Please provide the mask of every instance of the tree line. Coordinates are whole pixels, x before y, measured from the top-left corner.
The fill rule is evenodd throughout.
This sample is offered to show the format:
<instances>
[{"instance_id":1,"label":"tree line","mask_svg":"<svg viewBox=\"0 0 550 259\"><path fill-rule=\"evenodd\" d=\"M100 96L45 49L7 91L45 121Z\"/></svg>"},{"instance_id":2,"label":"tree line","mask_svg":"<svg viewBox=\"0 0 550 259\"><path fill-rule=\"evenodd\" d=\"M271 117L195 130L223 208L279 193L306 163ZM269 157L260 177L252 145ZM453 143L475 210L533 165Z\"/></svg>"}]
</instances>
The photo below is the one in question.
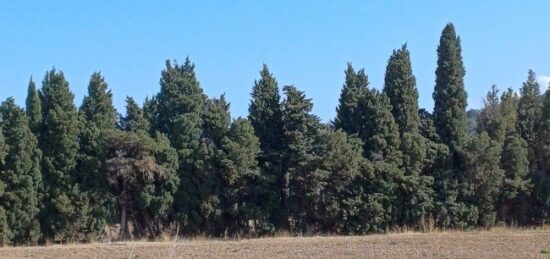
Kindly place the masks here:
<instances>
[{"instance_id":1,"label":"tree line","mask_svg":"<svg viewBox=\"0 0 550 259\"><path fill-rule=\"evenodd\" d=\"M217 237L271 235L280 230L298 234L324 233L360 234L409 229L415 230L488 228L501 223L518 226L543 225L550 212L550 94L542 94L534 72L530 71L518 94L510 88L502 92L494 85L486 95L474 132L468 133L466 123L467 94L464 87L465 70L462 59L461 41L451 23L442 32L438 48L433 114L418 107L418 93L407 46L394 50L388 61L382 91L371 88L365 69L356 70L348 63L335 119L325 124L312 112L313 102L293 84L282 87L283 97L276 79L265 64L253 85L247 118L231 118L225 96L210 98L204 94L188 57L182 65L168 60L160 78L160 91L139 105L132 97L126 97L126 115L121 115L114 108L112 95L103 76L96 72L90 78L87 94L78 108L63 72L53 69L46 73L39 90L31 77L25 108L18 107L12 97L0 104L0 245L28 245L51 241L73 242L97 240L109 225L120 224L121 238L153 238L177 231L184 236L203 235Z\"/></svg>"}]
</instances>

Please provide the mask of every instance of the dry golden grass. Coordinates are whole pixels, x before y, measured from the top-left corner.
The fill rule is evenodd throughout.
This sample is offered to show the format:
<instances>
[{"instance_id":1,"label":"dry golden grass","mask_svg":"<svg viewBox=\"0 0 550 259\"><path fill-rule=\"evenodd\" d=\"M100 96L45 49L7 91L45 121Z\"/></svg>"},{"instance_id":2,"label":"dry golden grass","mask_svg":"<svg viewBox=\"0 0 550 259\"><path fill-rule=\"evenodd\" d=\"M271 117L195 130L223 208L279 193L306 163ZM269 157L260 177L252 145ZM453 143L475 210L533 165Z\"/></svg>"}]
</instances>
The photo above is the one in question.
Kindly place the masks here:
<instances>
[{"instance_id":1,"label":"dry golden grass","mask_svg":"<svg viewBox=\"0 0 550 259\"><path fill-rule=\"evenodd\" d=\"M434 233L407 233L380 235L356 236L343 237L339 236L325 237L282 237L251 239L236 241L208 240L180 240L176 242L130 242L107 244L78 244L58 246L0 248L0 258L171 258L312 258L468 258L550 258L550 230L519 230L499 229L490 231L461 232L457 231Z\"/></svg>"}]
</instances>

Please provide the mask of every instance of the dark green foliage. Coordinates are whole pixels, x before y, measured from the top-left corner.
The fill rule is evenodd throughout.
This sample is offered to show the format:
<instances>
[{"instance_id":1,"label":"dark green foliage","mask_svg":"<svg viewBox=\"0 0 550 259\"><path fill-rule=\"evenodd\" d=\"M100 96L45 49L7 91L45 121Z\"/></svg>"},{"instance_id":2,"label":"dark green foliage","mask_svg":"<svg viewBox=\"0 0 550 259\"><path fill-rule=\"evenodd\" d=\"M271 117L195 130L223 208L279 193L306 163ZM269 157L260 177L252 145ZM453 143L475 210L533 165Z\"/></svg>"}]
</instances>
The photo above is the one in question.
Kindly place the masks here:
<instances>
[{"instance_id":1,"label":"dark green foliage","mask_svg":"<svg viewBox=\"0 0 550 259\"><path fill-rule=\"evenodd\" d=\"M388 97L392 106L392 113L399 128L401 133L405 132L409 132L413 133L417 131L419 123L418 110L418 91L416 87L416 80L413 74L410 59L410 54L405 45L403 45L401 49L394 50L392 55L389 59L386 69L384 88L384 92Z\"/></svg>"},{"instance_id":2,"label":"dark green foliage","mask_svg":"<svg viewBox=\"0 0 550 259\"><path fill-rule=\"evenodd\" d=\"M405 45L400 49L394 51L388 62L386 69L384 92L388 97L392 106L392 113L399 129L401 142L400 143L400 149L403 156L403 164L404 174L401 180L399 179L400 184L398 192L400 197L397 203L397 210L400 214L397 220L397 224L417 227L422 219L430 212L432 205L432 191L430 186L434 179L430 176L421 175L425 164L427 148L426 140L419 132L420 119L418 113L418 92L416 86L416 81L412 71L409 52Z\"/></svg>"},{"instance_id":3,"label":"dark green foliage","mask_svg":"<svg viewBox=\"0 0 550 259\"><path fill-rule=\"evenodd\" d=\"M547 220L550 216L550 90L547 90L544 96L544 102L538 134L538 147L537 147L539 159L539 167L534 179L535 183L534 196L536 203L536 210L540 219L544 225L544 220Z\"/></svg>"},{"instance_id":4,"label":"dark green foliage","mask_svg":"<svg viewBox=\"0 0 550 259\"><path fill-rule=\"evenodd\" d=\"M132 97L128 96L126 98L126 116L121 118L120 126L119 126L122 130L131 132L144 131L146 132L149 131L150 127L149 121L145 117L144 112L135 101Z\"/></svg>"},{"instance_id":5,"label":"dark green foliage","mask_svg":"<svg viewBox=\"0 0 550 259\"><path fill-rule=\"evenodd\" d=\"M351 64L349 62L345 74L345 82L339 100L339 105L336 109L336 118L334 122L334 126L348 133L357 133L362 131L363 125L362 112L360 109L359 104L366 93L368 85L369 85L368 78L363 68L356 73Z\"/></svg>"},{"instance_id":6,"label":"dark green foliage","mask_svg":"<svg viewBox=\"0 0 550 259\"><path fill-rule=\"evenodd\" d=\"M0 175L0 183L6 186L2 188L3 195L0 195L0 208L4 208L3 216L9 229L3 229L6 233L2 236L3 240L0 243L5 244L11 243L16 244L24 244L29 245L36 244L40 236L40 225L37 218L39 210L40 187L42 183L40 171L40 164L41 152L37 148L37 140L29 128L28 121L24 111L15 104L13 98L9 98L0 105L0 113L4 138L3 144L7 151L3 157L3 161L0 165L2 172Z\"/></svg>"},{"instance_id":7,"label":"dark green foliage","mask_svg":"<svg viewBox=\"0 0 550 259\"><path fill-rule=\"evenodd\" d=\"M266 178L262 178L266 181L266 188L262 194L262 198L266 207L270 211L271 221L279 228L283 228L287 227L286 216L287 218L286 197L284 191L288 186L281 163L283 155L283 126L279 90L277 81L269 71L268 67L264 64L260 74L260 79L254 82L249 107L249 115L248 117L253 128L260 141L261 152L257 156L259 166Z\"/></svg>"},{"instance_id":8,"label":"dark green foliage","mask_svg":"<svg viewBox=\"0 0 550 259\"><path fill-rule=\"evenodd\" d=\"M316 174L322 175L326 175L325 183L320 192L320 202L315 221L319 226L319 230L334 233L352 233L357 231L357 226L361 224L354 219L361 207L361 189L357 188L356 181L360 178L364 161L362 154L362 143L359 139L349 136L341 130L321 129L318 135L318 143L316 154L322 158L318 166Z\"/></svg>"},{"instance_id":9,"label":"dark green foliage","mask_svg":"<svg viewBox=\"0 0 550 259\"><path fill-rule=\"evenodd\" d=\"M28 92L26 100L26 112L29 122L29 126L34 135L38 136L42 121L42 107L35 84L31 77L28 88Z\"/></svg>"},{"instance_id":10,"label":"dark green foliage","mask_svg":"<svg viewBox=\"0 0 550 259\"><path fill-rule=\"evenodd\" d=\"M529 145L529 149L530 173L534 175L537 169L537 155L536 151L537 139L537 132L541 122L542 108L542 103L540 97L540 87L536 79L535 73L529 69L527 81L525 82L520 90L520 96L518 104L518 129L521 136Z\"/></svg>"},{"instance_id":11,"label":"dark green foliage","mask_svg":"<svg viewBox=\"0 0 550 259\"><path fill-rule=\"evenodd\" d=\"M459 145L466 135L465 114L466 116L467 95L464 88L464 79L465 71L462 59L460 38L456 36L455 30L453 24L448 24L444 29L442 33L437 51L438 55L436 74L436 83L433 95L434 102L434 124L443 142L449 145Z\"/></svg>"},{"instance_id":12,"label":"dark green foliage","mask_svg":"<svg viewBox=\"0 0 550 259\"><path fill-rule=\"evenodd\" d=\"M178 165L176 151L170 147L168 139L160 134L156 139L152 139L145 131L132 132L114 131L107 136L107 178L113 194L116 198L120 214L120 233L122 238L147 237L155 237L161 234L168 225L167 216L172 208L174 197L179 181L176 171Z\"/></svg>"},{"instance_id":13,"label":"dark green foliage","mask_svg":"<svg viewBox=\"0 0 550 259\"><path fill-rule=\"evenodd\" d=\"M114 200L108 187L106 173L106 155L105 136L115 129L116 123L116 112L112 102L112 95L107 84L101 74L96 71L91 77L88 87L88 95L85 96L79 111L80 117L79 146L80 150L77 159L77 179L82 190L89 200L90 220L87 224L85 232L87 239L93 239L103 231L104 227L107 223L112 222L115 216L114 211Z\"/></svg>"},{"instance_id":14,"label":"dark green foliage","mask_svg":"<svg viewBox=\"0 0 550 259\"><path fill-rule=\"evenodd\" d=\"M253 226L258 228L259 233L263 230L270 230L269 221L269 211L261 204L264 202L258 194L265 192L260 188L268 188L262 183L265 183L263 172L258 169L256 158L260 150L260 144L259 139L255 136L253 126L245 119L237 119L232 124L226 135L222 141L222 152L220 155L220 164L222 172L222 177L221 200L224 212L223 219L226 234L241 236L240 235L251 232ZM248 222L252 220L254 222L252 225Z\"/></svg>"},{"instance_id":15,"label":"dark green foliage","mask_svg":"<svg viewBox=\"0 0 550 259\"><path fill-rule=\"evenodd\" d=\"M486 132L482 133L471 138L468 143L464 151L465 157L465 170L464 174L460 175L459 182L460 180L461 199L465 204L468 209L468 216L462 219L467 222L469 226L480 225L480 226L489 227L495 223L496 217L496 202L499 196L503 182L504 172L500 167L500 160L501 144L496 141L492 140Z\"/></svg>"},{"instance_id":16,"label":"dark green foliage","mask_svg":"<svg viewBox=\"0 0 550 259\"><path fill-rule=\"evenodd\" d=\"M39 146L43 154L41 165L45 189L44 204L45 208L41 212L42 217L41 224L45 237L49 239L68 240L77 240L82 238L84 225L88 216L88 202L82 194L76 180L75 169L77 160L78 144L78 114L74 102L74 96L71 92L62 72L53 69L45 74L41 90L39 95L42 103L43 121L39 136Z\"/></svg>"},{"instance_id":17,"label":"dark green foliage","mask_svg":"<svg viewBox=\"0 0 550 259\"><path fill-rule=\"evenodd\" d=\"M492 85L490 90L484 100L484 106L477 118L477 132L480 133L486 131L489 137L499 143L504 143L505 133L505 128L503 115L500 111L500 101L498 93L499 91L496 85Z\"/></svg>"},{"instance_id":18,"label":"dark green foliage","mask_svg":"<svg viewBox=\"0 0 550 259\"><path fill-rule=\"evenodd\" d=\"M315 217L318 213L320 198L319 191L324 187L326 179L328 176L327 172L315 170L320 158L314 151L314 142L320 126L318 117L310 113L313 106L311 99L307 99L304 93L298 90L293 86L285 86L283 89L286 98L283 102L282 118L283 118L284 142L286 151L283 166L286 170L286 176L288 179L288 189L287 191L289 215L292 219L291 226L297 231L302 232L314 227L310 222L315 222Z\"/></svg>"}]
</instances>

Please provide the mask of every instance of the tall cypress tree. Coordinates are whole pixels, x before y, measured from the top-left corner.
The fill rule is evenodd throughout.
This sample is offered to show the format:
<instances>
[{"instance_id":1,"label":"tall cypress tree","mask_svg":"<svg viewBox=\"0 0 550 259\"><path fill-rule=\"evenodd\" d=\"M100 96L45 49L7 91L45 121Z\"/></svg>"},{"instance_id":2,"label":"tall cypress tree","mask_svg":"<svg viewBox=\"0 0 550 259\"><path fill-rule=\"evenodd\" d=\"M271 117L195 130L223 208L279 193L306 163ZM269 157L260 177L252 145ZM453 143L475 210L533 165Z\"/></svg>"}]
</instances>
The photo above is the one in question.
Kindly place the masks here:
<instances>
[{"instance_id":1,"label":"tall cypress tree","mask_svg":"<svg viewBox=\"0 0 550 259\"><path fill-rule=\"evenodd\" d=\"M42 120L42 107L35 84L31 77L29 81L28 91L26 101L26 113L29 120L29 126L32 132L37 136L41 126Z\"/></svg>"},{"instance_id":2,"label":"tall cypress tree","mask_svg":"<svg viewBox=\"0 0 550 259\"><path fill-rule=\"evenodd\" d=\"M5 145L8 147L3 166L3 172L0 176L1 180L6 186L4 190L4 198L0 199L1 207L5 208L5 214L12 236L11 242L15 244L36 244L40 236L40 227L37 216L39 211L39 193L42 182L40 171L40 162L41 152L37 148L37 142L36 138L31 131L28 124L28 120L23 109L19 108L15 103L13 98L9 98L0 106L0 111L2 119L2 126L5 139Z\"/></svg>"},{"instance_id":3,"label":"tall cypress tree","mask_svg":"<svg viewBox=\"0 0 550 259\"><path fill-rule=\"evenodd\" d=\"M404 44L401 49L394 51L388 62L386 69L384 92L388 97L392 106L392 113L399 129L401 141L400 149L403 155L403 159L405 175L401 180L399 192L398 209L401 213L398 220L398 224L407 225L414 227L418 226L421 220L430 212L432 205L432 191L430 186L433 181L433 177L421 175L425 163L427 147L426 140L419 132L419 125L420 121L418 113L418 92L416 86L416 81L412 71L409 52Z\"/></svg>"},{"instance_id":4,"label":"tall cypress tree","mask_svg":"<svg viewBox=\"0 0 550 259\"><path fill-rule=\"evenodd\" d=\"M88 87L88 94L84 97L83 102L79 110L80 117L79 144L79 149L77 169L78 174L77 176L81 189L89 197L91 214L90 220L87 224L87 233L89 239L93 238L102 232L105 225L114 218L114 200L110 194L108 187L106 173L106 153L105 138L107 134L115 129L116 123L116 112L112 102L112 95L104 78L99 72L95 72L91 76Z\"/></svg>"},{"instance_id":5,"label":"tall cypress tree","mask_svg":"<svg viewBox=\"0 0 550 259\"><path fill-rule=\"evenodd\" d=\"M462 59L460 38L456 34L453 24L447 24L442 33L437 51L438 55L436 74L436 83L433 95L434 103L434 124L443 142L449 145L459 145L466 135L466 117L467 95L464 88L464 82L465 70Z\"/></svg>"},{"instance_id":6,"label":"tall cypress tree","mask_svg":"<svg viewBox=\"0 0 550 259\"><path fill-rule=\"evenodd\" d=\"M433 95L434 103L434 125L443 144L449 145L450 155L443 170L439 170L439 174L434 177L437 195L437 215L438 223L443 226L453 225L464 226L470 217L471 211L461 200L459 189L460 176L464 171L464 155L461 148L466 143L466 116L467 96L464 86L465 71L462 59L460 38L456 34L453 24L447 24L442 33L437 51L438 55L436 73L436 82Z\"/></svg>"},{"instance_id":7,"label":"tall cypress tree","mask_svg":"<svg viewBox=\"0 0 550 259\"><path fill-rule=\"evenodd\" d=\"M288 215L286 204L286 197L284 191L288 184L285 178L281 162L283 154L283 127L280 98L278 84L276 79L270 72L265 63L260 73L260 79L255 81L252 91L248 117L253 128L260 141L261 152L258 155L258 162L261 169L267 177L264 180L271 182L261 195L264 201L266 209L270 211L271 220L277 228L285 228Z\"/></svg>"},{"instance_id":8,"label":"tall cypress tree","mask_svg":"<svg viewBox=\"0 0 550 259\"><path fill-rule=\"evenodd\" d=\"M74 97L62 72L52 69L46 73L40 93L43 115L43 122L39 136L39 146L43 153L41 165L45 189L45 208L41 212L41 224L45 237L49 239L70 240L77 240L84 227L82 224L87 221L88 213L86 197L82 195L76 180L75 172L78 148L78 114L74 102Z\"/></svg>"},{"instance_id":9,"label":"tall cypress tree","mask_svg":"<svg viewBox=\"0 0 550 259\"><path fill-rule=\"evenodd\" d=\"M521 136L528 144L529 148L528 152L529 154L530 167L530 172L532 175L536 174L537 168L537 154L536 150L537 142L537 131L540 125L542 112L542 103L540 97L540 86L536 79L536 75L532 70L528 70L528 77L526 82L524 82L520 90L520 96L518 104L518 129Z\"/></svg>"}]
</instances>

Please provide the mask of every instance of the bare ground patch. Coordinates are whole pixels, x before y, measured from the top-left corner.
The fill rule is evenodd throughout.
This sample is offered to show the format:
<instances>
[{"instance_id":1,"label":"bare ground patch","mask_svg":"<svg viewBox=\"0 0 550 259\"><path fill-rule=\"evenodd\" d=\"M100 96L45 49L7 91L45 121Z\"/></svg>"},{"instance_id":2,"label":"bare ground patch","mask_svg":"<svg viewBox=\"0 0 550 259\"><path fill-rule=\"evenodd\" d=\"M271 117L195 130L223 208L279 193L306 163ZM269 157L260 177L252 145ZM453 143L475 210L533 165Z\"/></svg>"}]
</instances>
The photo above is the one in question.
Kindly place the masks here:
<instances>
[{"instance_id":1,"label":"bare ground patch","mask_svg":"<svg viewBox=\"0 0 550 259\"><path fill-rule=\"evenodd\" d=\"M129 242L109 244L75 244L71 245L40 247L22 247L0 248L0 258L171 258L251 258L302 258L306 257L325 258L550 258L550 254L544 251L550 251L550 231L540 231L516 230L514 231L491 231L430 233L426 234L416 233L358 236L306 237L286 237L251 239L238 241L204 240L181 240L176 243L170 242Z\"/></svg>"}]
</instances>

